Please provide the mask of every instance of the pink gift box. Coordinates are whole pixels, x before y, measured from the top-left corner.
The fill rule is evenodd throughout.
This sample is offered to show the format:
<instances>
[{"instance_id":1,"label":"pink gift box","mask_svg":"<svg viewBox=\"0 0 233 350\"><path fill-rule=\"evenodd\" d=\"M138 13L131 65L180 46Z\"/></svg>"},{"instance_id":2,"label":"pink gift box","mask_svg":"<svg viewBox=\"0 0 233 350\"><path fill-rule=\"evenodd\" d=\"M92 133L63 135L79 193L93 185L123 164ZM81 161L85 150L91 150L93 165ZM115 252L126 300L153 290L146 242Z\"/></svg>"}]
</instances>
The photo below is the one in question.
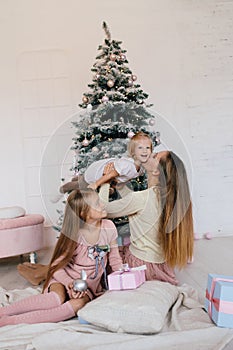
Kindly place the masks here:
<instances>
[{"instance_id":1,"label":"pink gift box","mask_svg":"<svg viewBox=\"0 0 233 350\"><path fill-rule=\"evenodd\" d=\"M109 290L119 290L134 289L138 287L145 282L145 270L143 269L138 269L140 270L134 269L130 269L126 271L117 271L112 273L108 275L108 282Z\"/></svg>"}]
</instances>

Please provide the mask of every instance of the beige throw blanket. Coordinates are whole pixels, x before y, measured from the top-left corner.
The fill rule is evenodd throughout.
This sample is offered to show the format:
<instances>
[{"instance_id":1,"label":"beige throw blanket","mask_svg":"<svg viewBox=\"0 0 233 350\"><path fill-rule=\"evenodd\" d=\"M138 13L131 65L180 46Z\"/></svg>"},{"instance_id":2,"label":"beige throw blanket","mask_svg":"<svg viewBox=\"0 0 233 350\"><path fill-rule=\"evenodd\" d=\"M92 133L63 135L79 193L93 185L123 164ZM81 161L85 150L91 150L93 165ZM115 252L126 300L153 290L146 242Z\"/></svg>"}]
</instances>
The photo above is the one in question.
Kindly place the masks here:
<instances>
[{"instance_id":1,"label":"beige throw blanket","mask_svg":"<svg viewBox=\"0 0 233 350\"><path fill-rule=\"evenodd\" d=\"M151 350L225 350L233 349L233 329L221 328L215 326L211 321L208 315L203 309L198 299L197 292L191 287L187 285L183 285L178 287L178 296L168 313L163 328L159 333L150 335L145 335L122 333L114 333L93 325L80 324L77 318L68 321L57 323L45 323L30 325L5 326L0 328L0 350L58 350L62 349L71 350L77 349L82 350L115 350L119 349L136 350L146 349ZM7 291L0 287L0 303L7 304L33 294L39 293L41 289L28 288L25 290L17 290Z\"/></svg>"}]
</instances>

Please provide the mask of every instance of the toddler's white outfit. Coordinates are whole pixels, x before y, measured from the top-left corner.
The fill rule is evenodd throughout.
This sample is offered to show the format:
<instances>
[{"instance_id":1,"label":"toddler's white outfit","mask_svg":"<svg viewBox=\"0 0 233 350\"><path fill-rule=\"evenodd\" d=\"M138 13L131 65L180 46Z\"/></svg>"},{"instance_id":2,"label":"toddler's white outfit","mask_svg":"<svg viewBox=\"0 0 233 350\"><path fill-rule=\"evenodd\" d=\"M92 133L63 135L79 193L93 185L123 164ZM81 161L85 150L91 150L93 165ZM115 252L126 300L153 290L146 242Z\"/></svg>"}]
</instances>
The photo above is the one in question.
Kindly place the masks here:
<instances>
[{"instance_id":1,"label":"toddler's white outfit","mask_svg":"<svg viewBox=\"0 0 233 350\"><path fill-rule=\"evenodd\" d=\"M112 162L114 165L116 171L118 172L119 176L116 177L117 181L122 183L126 182L143 174L144 172L141 166L138 172L133 161L133 159L128 157L123 157L119 158L112 158L102 159L92 163L86 170L84 174L84 178L87 183L90 184L95 182L101 178L103 176L104 168L108 163Z\"/></svg>"}]
</instances>

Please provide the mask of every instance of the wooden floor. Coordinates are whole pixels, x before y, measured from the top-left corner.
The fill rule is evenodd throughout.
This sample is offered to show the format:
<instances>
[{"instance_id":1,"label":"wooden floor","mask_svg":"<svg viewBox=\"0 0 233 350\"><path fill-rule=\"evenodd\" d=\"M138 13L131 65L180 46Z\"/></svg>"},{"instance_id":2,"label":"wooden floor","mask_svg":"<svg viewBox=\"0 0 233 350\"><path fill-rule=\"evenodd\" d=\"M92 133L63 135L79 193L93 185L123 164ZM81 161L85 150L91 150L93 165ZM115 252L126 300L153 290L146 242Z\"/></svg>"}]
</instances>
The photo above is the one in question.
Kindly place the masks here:
<instances>
[{"instance_id":1,"label":"wooden floor","mask_svg":"<svg viewBox=\"0 0 233 350\"><path fill-rule=\"evenodd\" d=\"M181 271L176 271L177 277L181 284L186 283L198 290L201 301L204 300L206 286L208 273L213 273L229 275L233 275L233 255L232 251L233 247L233 236L227 236L229 237L213 238L210 240L204 239L196 240L195 242L194 261L186 266L188 267ZM0 286L8 290L13 289L22 289L31 286L31 284L18 274L16 266L20 263L20 257L8 258L0 259ZM43 250L38 252L38 262L46 265L49 261L53 248ZM23 259L27 259L26 255Z\"/></svg>"},{"instance_id":2,"label":"wooden floor","mask_svg":"<svg viewBox=\"0 0 233 350\"><path fill-rule=\"evenodd\" d=\"M25 261L29 261L29 254L28 256L27 254L22 257L18 256L0 259L0 287L1 287L7 290L16 289L23 289L27 287L34 287L28 282L18 273L17 269L17 265L22 262ZM49 248L37 252L38 262L39 263L43 264L47 264L49 261L52 254L53 248Z\"/></svg>"}]
</instances>

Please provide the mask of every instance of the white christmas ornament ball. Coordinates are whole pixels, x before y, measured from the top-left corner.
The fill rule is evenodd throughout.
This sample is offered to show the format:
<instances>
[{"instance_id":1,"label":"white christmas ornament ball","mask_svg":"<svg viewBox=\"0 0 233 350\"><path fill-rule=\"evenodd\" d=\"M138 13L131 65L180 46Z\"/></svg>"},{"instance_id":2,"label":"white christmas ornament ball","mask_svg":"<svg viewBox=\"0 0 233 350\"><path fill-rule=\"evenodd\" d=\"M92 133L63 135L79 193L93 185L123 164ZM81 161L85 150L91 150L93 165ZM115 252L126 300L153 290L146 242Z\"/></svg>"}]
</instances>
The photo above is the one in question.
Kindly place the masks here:
<instances>
[{"instance_id":1,"label":"white christmas ornament ball","mask_svg":"<svg viewBox=\"0 0 233 350\"><path fill-rule=\"evenodd\" d=\"M121 54L120 57L121 60L124 61L126 60L126 56L123 54Z\"/></svg>"},{"instance_id":2,"label":"white christmas ornament ball","mask_svg":"<svg viewBox=\"0 0 233 350\"><path fill-rule=\"evenodd\" d=\"M84 146L88 146L89 145L89 141L85 138L82 142L83 147Z\"/></svg>"},{"instance_id":3,"label":"white christmas ornament ball","mask_svg":"<svg viewBox=\"0 0 233 350\"><path fill-rule=\"evenodd\" d=\"M110 88L114 86L114 81L110 79L110 80L107 81L108 88L109 86Z\"/></svg>"},{"instance_id":4,"label":"white christmas ornament ball","mask_svg":"<svg viewBox=\"0 0 233 350\"><path fill-rule=\"evenodd\" d=\"M155 120L154 119L150 119L149 121L149 125L152 126L155 124Z\"/></svg>"},{"instance_id":5,"label":"white christmas ornament ball","mask_svg":"<svg viewBox=\"0 0 233 350\"><path fill-rule=\"evenodd\" d=\"M103 96L102 98L102 102L108 102L109 100L108 96Z\"/></svg>"},{"instance_id":6,"label":"white christmas ornament ball","mask_svg":"<svg viewBox=\"0 0 233 350\"><path fill-rule=\"evenodd\" d=\"M133 81L134 80L130 79L128 81L129 86L132 86L133 85Z\"/></svg>"},{"instance_id":7,"label":"white christmas ornament ball","mask_svg":"<svg viewBox=\"0 0 233 350\"><path fill-rule=\"evenodd\" d=\"M111 54L110 56L110 60L113 61L117 60L116 59L116 55L115 54Z\"/></svg>"},{"instance_id":8,"label":"white christmas ornament ball","mask_svg":"<svg viewBox=\"0 0 233 350\"><path fill-rule=\"evenodd\" d=\"M95 146L92 148L92 152L97 153L99 151L98 147Z\"/></svg>"},{"instance_id":9,"label":"white christmas ornament ball","mask_svg":"<svg viewBox=\"0 0 233 350\"><path fill-rule=\"evenodd\" d=\"M87 110L90 110L88 111L92 110L92 105L90 104L87 105Z\"/></svg>"},{"instance_id":10,"label":"white christmas ornament ball","mask_svg":"<svg viewBox=\"0 0 233 350\"><path fill-rule=\"evenodd\" d=\"M132 138L135 134L133 131L129 131L127 135L129 137L127 138Z\"/></svg>"},{"instance_id":11,"label":"white christmas ornament ball","mask_svg":"<svg viewBox=\"0 0 233 350\"><path fill-rule=\"evenodd\" d=\"M132 77L131 77L133 81L136 81L137 80L137 76L136 75L132 75Z\"/></svg>"},{"instance_id":12,"label":"white christmas ornament ball","mask_svg":"<svg viewBox=\"0 0 233 350\"><path fill-rule=\"evenodd\" d=\"M109 154L108 153L104 153L103 157L104 155L104 158L109 158Z\"/></svg>"}]
</instances>

